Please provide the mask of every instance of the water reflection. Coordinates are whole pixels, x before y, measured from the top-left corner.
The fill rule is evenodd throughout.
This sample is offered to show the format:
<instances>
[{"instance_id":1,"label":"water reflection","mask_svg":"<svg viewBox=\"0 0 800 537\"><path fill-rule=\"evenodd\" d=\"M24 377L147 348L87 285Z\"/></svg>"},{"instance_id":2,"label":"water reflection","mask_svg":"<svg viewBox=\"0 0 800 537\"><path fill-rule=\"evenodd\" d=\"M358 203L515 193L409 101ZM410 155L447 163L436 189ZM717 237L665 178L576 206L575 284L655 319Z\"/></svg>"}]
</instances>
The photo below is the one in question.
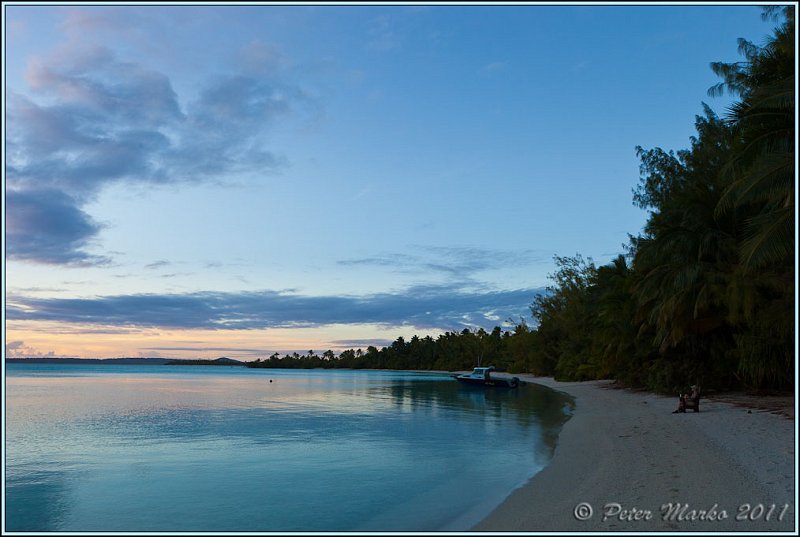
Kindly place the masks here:
<instances>
[{"instance_id":1,"label":"water reflection","mask_svg":"<svg viewBox=\"0 0 800 537\"><path fill-rule=\"evenodd\" d=\"M564 406L572 406L572 400L569 396L536 384L527 384L517 389L487 388L464 385L452 380L417 383L410 381L397 382L373 389L378 399L388 392L397 407L408 405L415 409L430 407L440 408L492 417L499 420L513 420L522 427L527 427L535 424L549 428L554 427L559 428L568 417L564 412Z\"/></svg>"},{"instance_id":2,"label":"water reflection","mask_svg":"<svg viewBox=\"0 0 800 537\"><path fill-rule=\"evenodd\" d=\"M88 369L79 377L80 366L61 366L72 371L30 375L18 371L7 376L7 528L21 531L420 531L440 529L454 514L487 506L487 498L499 501L546 462L565 417L562 409L570 400L555 392L532 384L513 390L488 390L464 386L447 376L388 372L238 370L217 373L203 369L155 373L157 368L105 367L101 374ZM305 515L313 505L315 517Z\"/></svg>"}]
</instances>

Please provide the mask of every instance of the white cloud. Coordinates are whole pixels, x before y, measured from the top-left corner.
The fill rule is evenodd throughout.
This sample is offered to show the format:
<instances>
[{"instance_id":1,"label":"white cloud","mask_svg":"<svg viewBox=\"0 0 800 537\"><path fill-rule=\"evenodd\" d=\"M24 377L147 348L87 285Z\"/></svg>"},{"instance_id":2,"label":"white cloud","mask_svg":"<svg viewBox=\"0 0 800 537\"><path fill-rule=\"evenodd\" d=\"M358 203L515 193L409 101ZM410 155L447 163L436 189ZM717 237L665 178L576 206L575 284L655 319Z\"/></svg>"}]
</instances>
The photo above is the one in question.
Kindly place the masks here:
<instances>
[{"instance_id":1,"label":"white cloud","mask_svg":"<svg viewBox=\"0 0 800 537\"><path fill-rule=\"evenodd\" d=\"M44 352L38 350L32 347L25 345L23 341L12 341L6 343L6 357L11 358L21 358L44 357L60 357L54 351Z\"/></svg>"}]
</instances>

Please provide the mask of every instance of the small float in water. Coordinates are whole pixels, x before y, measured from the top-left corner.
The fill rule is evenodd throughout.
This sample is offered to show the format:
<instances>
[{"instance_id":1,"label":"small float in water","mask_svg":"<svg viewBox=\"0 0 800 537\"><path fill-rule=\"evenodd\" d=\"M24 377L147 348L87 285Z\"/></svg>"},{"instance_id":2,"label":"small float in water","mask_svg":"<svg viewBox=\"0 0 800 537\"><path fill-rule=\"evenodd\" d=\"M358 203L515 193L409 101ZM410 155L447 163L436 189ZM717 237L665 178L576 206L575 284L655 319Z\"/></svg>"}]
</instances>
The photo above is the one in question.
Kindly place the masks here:
<instances>
[{"instance_id":1,"label":"small float in water","mask_svg":"<svg viewBox=\"0 0 800 537\"><path fill-rule=\"evenodd\" d=\"M497 378L491 376L491 372L497 369L493 366L487 367L475 367L472 372L468 374L454 375L455 379L465 384L488 387L517 388L522 382L518 377L506 378Z\"/></svg>"}]
</instances>

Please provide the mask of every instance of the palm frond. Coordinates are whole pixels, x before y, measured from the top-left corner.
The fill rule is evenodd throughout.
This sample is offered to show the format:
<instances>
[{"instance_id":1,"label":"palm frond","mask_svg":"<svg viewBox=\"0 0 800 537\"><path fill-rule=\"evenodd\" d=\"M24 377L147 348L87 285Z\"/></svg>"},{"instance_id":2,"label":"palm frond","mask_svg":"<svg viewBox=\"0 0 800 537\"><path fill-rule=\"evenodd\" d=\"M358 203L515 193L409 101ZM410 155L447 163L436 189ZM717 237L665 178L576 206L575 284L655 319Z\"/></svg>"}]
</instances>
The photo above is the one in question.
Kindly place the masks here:
<instances>
[{"instance_id":1,"label":"palm frond","mask_svg":"<svg viewBox=\"0 0 800 537\"><path fill-rule=\"evenodd\" d=\"M759 214L748 220L747 227L749 234L742 244L742 264L749 269L761 267L773 262L783 262L794 255L793 241L794 207L781 207L771 211Z\"/></svg>"}]
</instances>

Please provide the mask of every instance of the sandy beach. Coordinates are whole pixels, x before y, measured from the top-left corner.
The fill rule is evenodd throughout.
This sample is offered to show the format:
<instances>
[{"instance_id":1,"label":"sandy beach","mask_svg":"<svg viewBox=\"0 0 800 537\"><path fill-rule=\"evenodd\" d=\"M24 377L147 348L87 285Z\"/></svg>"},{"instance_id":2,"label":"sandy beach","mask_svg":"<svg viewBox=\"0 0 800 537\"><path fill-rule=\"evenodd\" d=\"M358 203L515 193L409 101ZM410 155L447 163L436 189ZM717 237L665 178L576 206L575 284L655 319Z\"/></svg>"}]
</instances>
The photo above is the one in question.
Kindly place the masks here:
<instances>
[{"instance_id":1,"label":"sandy beach","mask_svg":"<svg viewBox=\"0 0 800 537\"><path fill-rule=\"evenodd\" d=\"M477 532L614 531L795 532L795 421L782 415L711 399L701 399L700 413L673 414L678 398L612 388L612 381L564 383L547 378L518 375L522 379L565 392L575 398L574 414L562 429L551 464L514 492L495 510L472 529Z\"/></svg>"}]
</instances>

